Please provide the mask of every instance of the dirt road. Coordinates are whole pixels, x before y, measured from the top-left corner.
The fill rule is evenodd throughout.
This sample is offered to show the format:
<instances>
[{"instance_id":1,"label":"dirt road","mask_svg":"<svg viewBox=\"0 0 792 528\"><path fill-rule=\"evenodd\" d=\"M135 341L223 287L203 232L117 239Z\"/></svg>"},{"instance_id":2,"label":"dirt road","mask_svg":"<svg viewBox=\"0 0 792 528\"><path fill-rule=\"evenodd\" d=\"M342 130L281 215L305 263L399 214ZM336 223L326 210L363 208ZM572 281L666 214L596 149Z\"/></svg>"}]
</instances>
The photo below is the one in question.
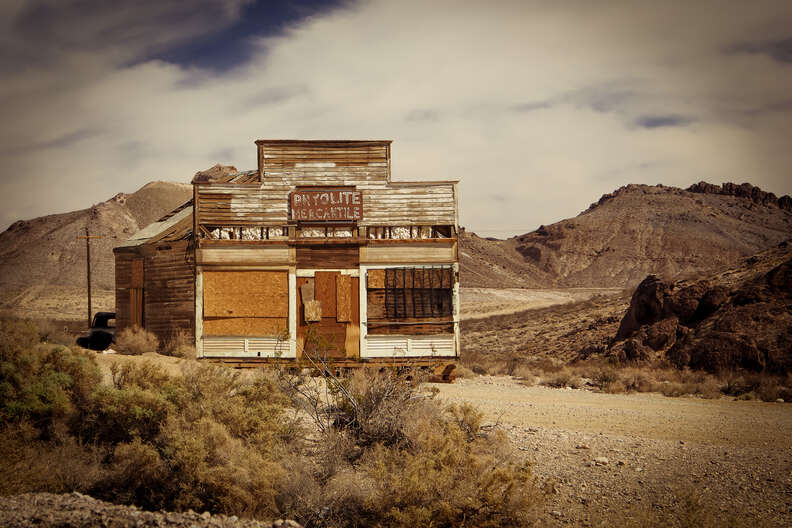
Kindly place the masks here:
<instances>
[{"instance_id":1,"label":"dirt road","mask_svg":"<svg viewBox=\"0 0 792 528\"><path fill-rule=\"evenodd\" d=\"M489 426L504 428L516 446L533 465L537 475L550 492L544 508L549 525L642 525L650 517L681 514L686 500L697 497L710 516L726 521L731 518L748 519L753 526L792 526L792 404L689 398L668 398L658 394L605 394L580 390L527 387L508 377L481 377L438 386L440 398L448 402L470 402L482 411Z\"/></svg>"},{"instance_id":2,"label":"dirt road","mask_svg":"<svg viewBox=\"0 0 792 528\"><path fill-rule=\"evenodd\" d=\"M610 294L617 293L620 289L604 288L531 289L521 288L465 288L460 289L461 318L464 320L477 319L498 315L509 314L530 309L536 309L586 300L596 295Z\"/></svg>"}]
</instances>

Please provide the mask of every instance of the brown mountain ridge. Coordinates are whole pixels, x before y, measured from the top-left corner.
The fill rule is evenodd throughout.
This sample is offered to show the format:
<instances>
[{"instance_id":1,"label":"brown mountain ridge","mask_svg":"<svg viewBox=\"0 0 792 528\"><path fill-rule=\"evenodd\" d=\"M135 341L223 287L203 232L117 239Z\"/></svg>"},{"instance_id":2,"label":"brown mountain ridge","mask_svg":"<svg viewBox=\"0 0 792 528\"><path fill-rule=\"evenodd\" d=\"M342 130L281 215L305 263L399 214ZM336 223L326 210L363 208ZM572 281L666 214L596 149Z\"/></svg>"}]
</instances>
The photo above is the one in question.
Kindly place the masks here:
<instances>
[{"instance_id":1,"label":"brown mountain ridge","mask_svg":"<svg viewBox=\"0 0 792 528\"><path fill-rule=\"evenodd\" d=\"M575 218L568 219L507 240L485 239L467 231L460 234L461 285L468 287L633 287L651 272L669 278L723 268L745 256L752 255L792 237L792 200L787 196L779 198L748 184L716 186L702 182L685 190L664 186L628 185L606 195ZM85 244L81 237L87 224L92 235L103 236L92 241L92 271L96 310L112 310L114 277L112 247L189 199L192 190L188 184L152 182L134 193L117 195L88 209L16 222L0 235L0 309L16 315L81 319L85 312Z\"/></svg>"},{"instance_id":2,"label":"brown mountain ridge","mask_svg":"<svg viewBox=\"0 0 792 528\"><path fill-rule=\"evenodd\" d=\"M724 268L742 258L759 252L792 237L792 200L789 196L777 197L749 184L738 185L729 183L719 186L701 182L686 189L664 186L628 185L604 196L579 215L506 240L485 239L467 231L460 238L461 281L464 286L491 287L633 287L649 274L672 278Z\"/></svg>"},{"instance_id":3,"label":"brown mountain ridge","mask_svg":"<svg viewBox=\"0 0 792 528\"><path fill-rule=\"evenodd\" d=\"M91 235L102 237L91 240L92 265L92 284L96 297L94 303L94 310L114 310L114 264L112 248L139 230L188 200L193 193L189 184L155 181L130 194L121 193L108 200L82 210L17 221L0 235L0 309L15 315L30 317L53 317L69 319L85 316L86 269L85 240L81 238L87 225Z\"/></svg>"}]
</instances>

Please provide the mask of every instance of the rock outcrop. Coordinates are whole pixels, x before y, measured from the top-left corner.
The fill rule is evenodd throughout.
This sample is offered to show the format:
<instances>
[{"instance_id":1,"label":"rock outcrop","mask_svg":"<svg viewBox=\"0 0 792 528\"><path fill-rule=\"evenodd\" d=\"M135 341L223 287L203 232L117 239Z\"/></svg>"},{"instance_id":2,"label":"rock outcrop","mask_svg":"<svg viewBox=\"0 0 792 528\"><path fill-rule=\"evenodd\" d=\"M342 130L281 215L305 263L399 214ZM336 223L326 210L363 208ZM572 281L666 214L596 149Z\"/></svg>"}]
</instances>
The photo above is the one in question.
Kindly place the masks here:
<instances>
[{"instance_id":1,"label":"rock outcrop","mask_svg":"<svg viewBox=\"0 0 792 528\"><path fill-rule=\"evenodd\" d=\"M701 280L666 282L651 274L639 284L610 347L610 353L623 360L667 360L679 367L718 371L740 368L756 371L766 371L784 374L792 371L792 242L785 242L773 249L745 260L740 267Z\"/></svg>"}]
</instances>

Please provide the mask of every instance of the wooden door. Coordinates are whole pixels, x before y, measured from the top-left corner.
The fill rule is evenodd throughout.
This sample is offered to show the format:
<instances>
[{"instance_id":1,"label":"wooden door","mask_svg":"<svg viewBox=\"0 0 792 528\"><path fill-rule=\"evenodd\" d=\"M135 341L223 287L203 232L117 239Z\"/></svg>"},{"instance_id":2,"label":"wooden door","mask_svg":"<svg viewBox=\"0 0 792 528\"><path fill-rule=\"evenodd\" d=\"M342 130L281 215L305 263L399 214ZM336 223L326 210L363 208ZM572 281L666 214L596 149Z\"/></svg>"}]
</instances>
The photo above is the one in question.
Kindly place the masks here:
<instances>
[{"instance_id":1,"label":"wooden door","mask_svg":"<svg viewBox=\"0 0 792 528\"><path fill-rule=\"evenodd\" d=\"M359 355L359 306L358 279L336 272L325 272L317 271L314 277L301 277L297 279L298 314L297 337L299 354L303 353L314 354L331 359L352 358L357 359ZM310 302L318 303L322 317L314 321L307 321L305 305ZM311 340L306 339L310 334Z\"/></svg>"},{"instance_id":2,"label":"wooden door","mask_svg":"<svg viewBox=\"0 0 792 528\"><path fill-rule=\"evenodd\" d=\"M134 326L143 327L144 323L143 315L144 303L143 294L144 296L144 261L141 257L131 260L130 300L130 326Z\"/></svg>"}]
</instances>

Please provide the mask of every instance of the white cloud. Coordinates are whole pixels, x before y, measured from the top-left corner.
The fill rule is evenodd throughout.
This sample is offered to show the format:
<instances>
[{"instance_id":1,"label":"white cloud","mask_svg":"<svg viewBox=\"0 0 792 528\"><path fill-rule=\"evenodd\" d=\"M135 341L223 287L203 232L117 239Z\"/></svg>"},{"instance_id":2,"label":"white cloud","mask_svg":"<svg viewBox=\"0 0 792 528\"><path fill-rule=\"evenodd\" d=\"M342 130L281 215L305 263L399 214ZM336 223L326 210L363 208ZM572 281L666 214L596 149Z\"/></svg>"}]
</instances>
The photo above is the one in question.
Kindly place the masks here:
<instances>
[{"instance_id":1,"label":"white cloud","mask_svg":"<svg viewBox=\"0 0 792 528\"><path fill-rule=\"evenodd\" d=\"M518 234L578 213L601 195L629 182L686 186L698 180L750 182L777 193L792 193L790 138L792 66L759 52L734 51L737 44L773 42L787 37L792 8L787 2L736 4L725 10L721 2L610 3L605 7L588 2L544 5L538 2L359 2L304 20L282 35L259 40L251 62L221 74L152 61L130 65L128 59L149 49L132 32L109 50L87 49L84 42L63 52L59 65L17 72L9 85L0 88L2 158L5 169L0 187L5 206L1 226L15 219L83 207L156 179L188 181L194 172L220 161L248 169L255 166L255 138L393 139L394 179L462 179L461 223L479 232L501 236ZM207 27L203 20L187 28L193 33ZM162 18L156 11L148 14L157 29ZM231 23L237 12L232 10L223 23ZM670 125L645 128L640 122Z\"/></svg>"}]
</instances>

